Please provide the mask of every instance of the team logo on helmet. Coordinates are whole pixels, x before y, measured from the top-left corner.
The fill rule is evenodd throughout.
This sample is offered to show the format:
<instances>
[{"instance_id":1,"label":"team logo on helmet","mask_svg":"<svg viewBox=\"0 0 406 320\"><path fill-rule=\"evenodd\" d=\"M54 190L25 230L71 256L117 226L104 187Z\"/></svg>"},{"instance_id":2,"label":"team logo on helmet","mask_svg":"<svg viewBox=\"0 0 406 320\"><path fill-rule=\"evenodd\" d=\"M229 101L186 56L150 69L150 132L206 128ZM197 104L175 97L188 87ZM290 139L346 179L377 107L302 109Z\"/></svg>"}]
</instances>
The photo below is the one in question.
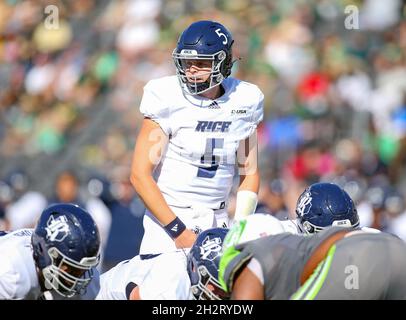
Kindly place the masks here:
<instances>
[{"instance_id":1,"label":"team logo on helmet","mask_svg":"<svg viewBox=\"0 0 406 320\"><path fill-rule=\"evenodd\" d=\"M46 238L51 241L56 241L60 242L64 240L67 236L69 232L69 227L67 218L63 215L56 218L55 218L51 215L47 222L47 226L45 229L47 233Z\"/></svg>"},{"instance_id":2,"label":"team logo on helmet","mask_svg":"<svg viewBox=\"0 0 406 320\"><path fill-rule=\"evenodd\" d=\"M219 256L222 249L221 242L222 244L221 238L218 237L211 239L207 236L202 243L200 247L200 251L201 259L203 260L207 260L212 261L218 257Z\"/></svg>"},{"instance_id":3,"label":"team logo on helmet","mask_svg":"<svg viewBox=\"0 0 406 320\"><path fill-rule=\"evenodd\" d=\"M312 206L312 197L310 191L306 191L300 198L299 202L297 206L297 212L300 217L308 213L309 213L310 210Z\"/></svg>"}]
</instances>

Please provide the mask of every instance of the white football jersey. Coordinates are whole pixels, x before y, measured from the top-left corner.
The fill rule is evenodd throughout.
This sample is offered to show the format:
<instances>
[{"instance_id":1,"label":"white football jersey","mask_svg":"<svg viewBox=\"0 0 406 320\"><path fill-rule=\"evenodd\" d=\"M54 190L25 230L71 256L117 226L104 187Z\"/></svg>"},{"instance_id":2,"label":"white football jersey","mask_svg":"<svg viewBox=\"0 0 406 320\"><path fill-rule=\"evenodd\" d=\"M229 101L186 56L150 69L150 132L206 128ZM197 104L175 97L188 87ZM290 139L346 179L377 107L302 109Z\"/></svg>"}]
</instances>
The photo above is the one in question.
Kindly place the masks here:
<instances>
[{"instance_id":1,"label":"white football jersey","mask_svg":"<svg viewBox=\"0 0 406 320\"><path fill-rule=\"evenodd\" d=\"M259 88L252 84L232 78L225 79L222 84L225 90L224 95L215 100L184 94L175 75L149 81L144 88L144 93L140 107L141 113L159 124L169 138L169 143L155 172L157 183L168 205L178 207L187 207L195 205L201 205L213 209L223 208L227 200L232 187L236 161L236 153L239 143L253 134L258 124L263 119L263 95Z\"/></svg>"},{"instance_id":2,"label":"white football jersey","mask_svg":"<svg viewBox=\"0 0 406 320\"><path fill-rule=\"evenodd\" d=\"M292 220L288 219L289 220L284 220L280 221L283 226L283 227L285 230L285 232L288 232L294 234L299 234L303 233L298 225L298 223L297 219Z\"/></svg>"},{"instance_id":3,"label":"white football jersey","mask_svg":"<svg viewBox=\"0 0 406 320\"><path fill-rule=\"evenodd\" d=\"M130 292L127 288L131 283L139 287L139 293L142 300L187 300L191 299L190 282L186 267L186 252L179 250L168 253L164 253L154 257L145 259L141 259L139 255L129 260L122 261L114 267L100 276L100 291L96 298L98 300L128 300Z\"/></svg>"},{"instance_id":4,"label":"white football jersey","mask_svg":"<svg viewBox=\"0 0 406 320\"><path fill-rule=\"evenodd\" d=\"M6 300L37 299L41 293L39 286L38 278L32 252L31 241L32 229L20 229L20 230L12 232L0 237L0 255L1 259L0 268L0 299Z\"/></svg>"},{"instance_id":5,"label":"white football jersey","mask_svg":"<svg viewBox=\"0 0 406 320\"><path fill-rule=\"evenodd\" d=\"M35 300L39 298L42 293L40 287L32 250L31 237L34 229L19 229L0 236L0 300L20 300L24 299L31 300ZM98 291L98 271L94 269L95 276L92 280L85 295L73 297L70 299L94 299ZM51 294L57 299L62 299L63 297L57 294Z\"/></svg>"}]
</instances>

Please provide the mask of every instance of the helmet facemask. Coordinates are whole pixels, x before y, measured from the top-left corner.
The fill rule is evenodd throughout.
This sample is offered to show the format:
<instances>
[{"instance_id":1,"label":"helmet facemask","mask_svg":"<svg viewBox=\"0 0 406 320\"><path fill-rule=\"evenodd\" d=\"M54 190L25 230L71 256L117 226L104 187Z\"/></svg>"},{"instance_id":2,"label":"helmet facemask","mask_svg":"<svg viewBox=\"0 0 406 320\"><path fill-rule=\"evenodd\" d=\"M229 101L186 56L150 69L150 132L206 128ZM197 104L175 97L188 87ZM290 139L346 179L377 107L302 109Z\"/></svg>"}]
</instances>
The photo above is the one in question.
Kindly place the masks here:
<instances>
[{"instance_id":1,"label":"helmet facemask","mask_svg":"<svg viewBox=\"0 0 406 320\"><path fill-rule=\"evenodd\" d=\"M208 271L206 267L202 265L198 267L197 273L199 278L197 283L191 286L192 294L193 292L193 297L197 300L225 300L229 299L229 295L222 289L221 285L217 279Z\"/></svg>"},{"instance_id":2,"label":"helmet facemask","mask_svg":"<svg viewBox=\"0 0 406 320\"><path fill-rule=\"evenodd\" d=\"M82 258L80 262L71 259L62 253L55 247L51 247L48 251L49 256L51 259L51 264L42 269L42 273L45 281L45 287L49 290L53 289L59 294L66 297L71 297L77 294L81 295L85 292L88 285L93 277L93 268L97 266L99 262L100 257L99 253L96 257L88 257Z\"/></svg>"},{"instance_id":3,"label":"helmet facemask","mask_svg":"<svg viewBox=\"0 0 406 320\"><path fill-rule=\"evenodd\" d=\"M183 91L187 94L195 95L203 93L210 89L220 85L223 80L228 76L228 74L224 75L222 72L226 60L227 56L226 52L222 50L213 54L198 54L196 50L188 50L184 49L178 54L175 49L172 55L176 68L177 76ZM202 60L211 61L210 71L206 73L197 73L193 82L193 76L187 75L187 69L189 68L190 60L196 61L197 60ZM197 78L209 76L207 80L203 82L196 81Z\"/></svg>"}]
</instances>

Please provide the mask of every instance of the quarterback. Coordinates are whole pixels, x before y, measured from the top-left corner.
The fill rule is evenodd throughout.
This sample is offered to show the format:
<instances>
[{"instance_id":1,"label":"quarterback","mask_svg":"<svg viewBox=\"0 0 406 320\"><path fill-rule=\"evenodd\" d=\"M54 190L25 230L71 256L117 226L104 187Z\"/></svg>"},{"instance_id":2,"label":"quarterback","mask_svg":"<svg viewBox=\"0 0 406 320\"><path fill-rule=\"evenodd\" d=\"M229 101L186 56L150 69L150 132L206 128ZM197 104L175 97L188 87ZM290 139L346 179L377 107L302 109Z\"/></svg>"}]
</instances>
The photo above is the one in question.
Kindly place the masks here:
<instances>
[{"instance_id":1,"label":"quarterback","mask_svg":"<svg viewBox=\"0 0 406 320\"><path fill-rule=\"evenodd\" d=\"M227 200L236 174L240 177L235 216L236 220L255 211L259 183L259 173L257 169L257 142L256 129L263 116L263 95L260 89L255 85L230 77L233 64L232 48L234 41L230 33L222 24L212 21L198 21L187 27L181 35L173 54L177 75L152 80L145 85L140 110L144 117L134 150L131 177L131 182L147 208L144 218L145 231L140 250L140 254L154 254L173 251L179 248L190 248L194 242L198 233L212 227L228 228Z\"/></svg>"}]
</instances>

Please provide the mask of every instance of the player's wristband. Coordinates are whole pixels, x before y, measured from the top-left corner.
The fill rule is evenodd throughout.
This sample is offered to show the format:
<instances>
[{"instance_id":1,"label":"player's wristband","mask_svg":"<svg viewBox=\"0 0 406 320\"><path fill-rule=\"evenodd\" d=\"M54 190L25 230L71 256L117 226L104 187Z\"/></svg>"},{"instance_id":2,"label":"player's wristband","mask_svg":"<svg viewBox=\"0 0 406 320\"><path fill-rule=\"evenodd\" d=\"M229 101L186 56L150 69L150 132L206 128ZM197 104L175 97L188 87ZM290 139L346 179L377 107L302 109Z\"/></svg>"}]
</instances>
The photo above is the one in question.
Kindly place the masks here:
<instances>
[{"instance_id":1,"label":"player's wristband","mask_svg":"<svg viewBox=\"0 0 406 320\"><path fill-rule=\"evenodd\" d=\"M247 190L241 190L237 192L236 201L236 208L234 218L237 221L243 219L249 215L254 213L256 209L258 198L257 194L254 192Z\"/></svg>"},{"instance_id":2,"label":"player's wristband","mask_svg":"<svg viewBox=\"0 0 406 320\"><path fill-rule=\"evenodd\" d=\"M164 229L172 239L176 239L186 228L186 225L178 218L180 217L176 217L174 220L165 226L163 226Z\"/></svg>"}]
</instances>

